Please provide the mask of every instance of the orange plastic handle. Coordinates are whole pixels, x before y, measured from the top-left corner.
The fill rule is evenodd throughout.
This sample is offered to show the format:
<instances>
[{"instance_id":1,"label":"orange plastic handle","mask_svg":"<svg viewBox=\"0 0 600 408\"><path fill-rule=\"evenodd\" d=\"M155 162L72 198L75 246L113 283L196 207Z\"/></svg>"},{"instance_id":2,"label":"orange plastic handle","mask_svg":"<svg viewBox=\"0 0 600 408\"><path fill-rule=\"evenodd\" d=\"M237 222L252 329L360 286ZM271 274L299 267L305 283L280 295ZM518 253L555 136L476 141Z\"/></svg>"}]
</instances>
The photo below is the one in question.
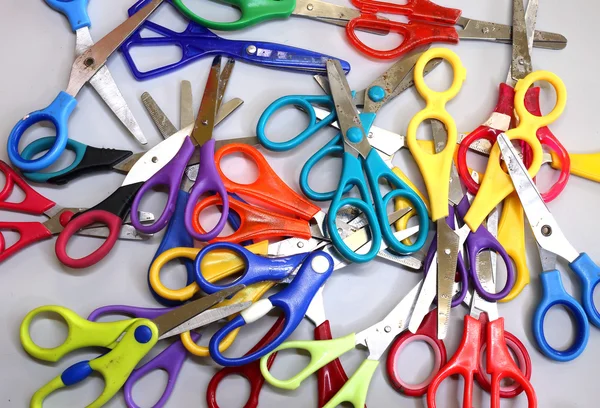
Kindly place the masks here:
<instances>
[{"instance_id":1,"label":"orange plastic handle","mask_svg":"<svg viewBox=\"0 0 600 408\"><path fill-rule=\"evenodd\" d=\"M249 240L263 240L271 238L291 237L295 237L303 239L309 239L311 235L310 227L307 221L290 217L243 203L230 197L229 202L230 211L236 212L240 219L240 225L239 229L230 235L222 237L218 237L210 241L211 243L218 242L225 242L240 243ZM193 227L200 234L205 233L199 221L200 213L208 207L221 205L222 201L220 196L217 195L206 198L195 205L192 221Z\"/></svg>"},{"instance_id":2,"label":"orange plastic handle","mask_svg":"<svg viewBox=\"0 0 600 408\"><path fill-rule=\"evenodd\" d=\"M251 202L273 207L282 213L287 215L291 215L308 221L322 209L308 201L288 186L275 172L270 166L261 152L254 147L246 144L235 143L226 145L219 149L215 154L215 161L217 164L217 169L228 192L237 194ZM258 177L253 183L245 184L240 184L229 179L223 172L220 164L223 157L235 153L241 153L252 160L258 168Z\"/></svg>"}]
</instances>

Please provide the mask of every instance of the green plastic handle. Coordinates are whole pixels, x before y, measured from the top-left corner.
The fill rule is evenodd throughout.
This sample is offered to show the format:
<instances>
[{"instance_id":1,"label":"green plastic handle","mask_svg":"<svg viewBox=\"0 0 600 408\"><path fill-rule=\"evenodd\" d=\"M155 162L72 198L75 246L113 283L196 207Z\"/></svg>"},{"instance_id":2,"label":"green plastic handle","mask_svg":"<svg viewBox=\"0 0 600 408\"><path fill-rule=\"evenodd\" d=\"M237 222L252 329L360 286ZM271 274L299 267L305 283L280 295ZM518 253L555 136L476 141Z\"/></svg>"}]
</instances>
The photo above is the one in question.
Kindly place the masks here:
<instances>
[{"instance_id":1,"label":"green plastic handle","mask_svg":"<svg viewBox=\"0 0 600 408\"><path fill-rule=\"evenodd\" d=\"M366 359L357 370L331 400L324 405L323 408L334 408L345 402L351 403L356 408L363 408L365 405L369 386L375 371L379 364L379 360L374 360Z\"/></svg>"},{"instance_id":2,"label":"green plastic handle","mask_svg":"<svg viewBox=\"0 0 600 408\"><path fill-rule=\"evenodd\" d=\"M268 383L276 387L289 390L296 390L304 380L329 363L355 347L355 332L346 336L337 339L329 340L297 341L286 342L270 353L262 357L260 361L260 369L263 376ZM309 352L311 359L310 363L296 375L286 380L280 380L272 376L268 367L268 360L270 355L278 351L287 349L300 349Z\"/></svg>"},{"instance_id":3,"label":"green plastic handle","mask_svg":"<svg viewBox=\"0 0 600 408\"><path fill-rule=\"evenodd\" d=\"M73 380L74 376L64 376L68 369L59 376L55 378L38 390L33 396L30 403L30 408L41 408L45 398L56 390L76 384L89 376L92 371L100 373L104 379L105 387L100 396L85 408L99 408L106 404L123 386L136 366L158 341L158 327L148 319L134 319L122 338L115 346L113 350L94 360L79 363L87 366L84 374L79 369L75 379L65 385L66 377ZM150 330L150 335L139 342L136 336L140 339L138 328L142 331Z\"/></svg>"},{"instance_id":4,"label":"green plastic handle","mask_svg":"<svg viewBox=\"0 0 600 408\"><path fill-rule=\"evenodd\" d=\"M240 10L241 16L239 20L231 22L219 22L207 20L197 15L193 12L184 4L184 0L173 0L173 4L188 18L197 23L211 29L226 31L232 31L242 29L261 22L267 20L282 18L288 18L292 13L296 6L296 0L220 0Z\"/></svg>"},{"instance_id":5,"label":"green plastic handle","mask_svg":"<svg viewBox=\"0 0 600 408\"><path fill-rule=\"evenodd\" d=\"M72 351L82 348L89 347L101 347L112 348L114 344L121 334L127 330L136 320L130 319L113 322L102 322L104 323L91 322L81 317L71 310L61 306L43 306L35 309L28 313L24 319L20 328L20 337L22 345L26 352L34 357L45 361L54 362L58 361L65 355ZM63 344L53 348L43 348L34 343L30 336L29 328L32 321L36 316L43 313L54 314L59 315L68 324L68 334L66 339Z\"/></svg>"}]
</instances>

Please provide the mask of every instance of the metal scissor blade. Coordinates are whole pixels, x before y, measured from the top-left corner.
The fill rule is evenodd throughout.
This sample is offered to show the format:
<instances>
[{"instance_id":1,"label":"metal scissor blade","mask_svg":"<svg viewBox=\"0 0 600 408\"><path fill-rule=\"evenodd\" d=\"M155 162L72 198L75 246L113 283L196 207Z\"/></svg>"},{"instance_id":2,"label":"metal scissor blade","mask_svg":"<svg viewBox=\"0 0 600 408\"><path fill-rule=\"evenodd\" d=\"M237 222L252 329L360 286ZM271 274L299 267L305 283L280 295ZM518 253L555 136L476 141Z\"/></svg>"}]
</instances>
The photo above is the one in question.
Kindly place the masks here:
<instances>
[{"instance_id":1,"label":"metal scissor blade","mask_svg":"<svg viewBox=\"0 0 600 408\"><path fill-rule=\"evenodd\" d=\"M532 63L528 43L527 30L523 0L513 0L513 17L512 21L513 25L512 36L512 54L511 69L512 79L517 81L526 77L532 70Z\"/></svg>"},{"instance_id":2,"label":"metal scissor blade","mask_svg":"<svg viewBox=\"0 0 600 408\"><path fill-rule=\"evenodd\" d=\"M437 252L433 257L426 276L425 277L417 301L410 319L408 328L413 333L417 332L426 314L428 313L432 303L435 298L436 292L437 261Z\"/></svg>"},{"instance_id":3,"label":"metal scissor blade","mask_svg":"<svg viewBox=\"0 0 600 408\"><path fill-rule=\"evenodd\" d=\"M503 133L498 136L497 141L510 176L523 208L533 232L535 238L541 248L558 255L562 257L571 263L580 255L572 246L563 234L557 222L548 209L522 161L513 145L506 135Z\"/></svg>"},{"instance_id":4,"label":"metal scissor blade","mask_svg":"<svg viewBox=\"0 0 600 408\"><path fill-rule=\"evenodd\" d=\"M437 256L438 264L437 277L438 327L437 331L438 335L438 339L443 340L446 336L450 320L451 305L456 272L457 268L458 254L460 247L460 240L459 235L449 226L443 218L437 221Z\"/></svg>"},{"instance_id":5,"label":"metal scissor blade","mask_svg":"<svg viewBox=\"0 0 600 408\"><path fill-rule=\"evenodd\" d=\"M152 320L154 324L158 327L159 333L159 338L169 337L175 334L170 334L172 330L194 318L227 298L245 288L247 286L239 284L193 301L178 307L171 311L159 316ZM215 314L209 314L203 322L205 325L215 320ZM192 330L189 326L186 330ZM201 327L199 325L195 327Z\"/></svg>"},{"instance_id":6,"label":"metal scissor blade","mask_svg":"<svg viewBox=\"0 0 600 408\"><path fill-rule=\"evenodd\" d=\"M185 80L181 82L180 89L180 128L183 128L193 124L194 122L193 101L193 97L192 86L190 81Z\"/></svg>"},{"instance_id":7,"label":"metal scissor blade","mask_svg":"<svg viewBox=\"0 0 600 408\"><path fill-rule=\"evenodd\" d=\"M161 134L165 139L169 137L177 132L177 130L173 124L153 98L148 92L144 92L141 97L142 102L144 106L149 114L153 122L156 126Z\"/></svg>"}]
</instances>

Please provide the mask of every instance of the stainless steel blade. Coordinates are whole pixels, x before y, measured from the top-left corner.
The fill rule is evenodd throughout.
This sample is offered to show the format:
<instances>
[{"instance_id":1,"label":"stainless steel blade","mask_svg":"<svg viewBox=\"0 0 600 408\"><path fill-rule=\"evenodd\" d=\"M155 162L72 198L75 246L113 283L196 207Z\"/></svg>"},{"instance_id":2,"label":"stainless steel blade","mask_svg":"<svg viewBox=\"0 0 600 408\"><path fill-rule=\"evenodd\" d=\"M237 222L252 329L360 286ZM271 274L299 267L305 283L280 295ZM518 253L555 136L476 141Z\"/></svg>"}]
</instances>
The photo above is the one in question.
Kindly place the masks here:
<instances>
[{"instance_id":1,"label":"stainless steel blade","mask_svg":"<svg viewBox=\"0 0 600 408\"><path fill-rule=\"evenodd\" d=\"M442 340L446 337L450 319L451 305L453 294L453 288L455 279L459 248L459 237L452 228L449 227L444 218L437 221L437 249L438 271L437 275L438 331L438 339Z\"/></svg>"},{"instance_id":2,"label":"stainless steel blade","mask_svg":"<svg viewBox=\"0 0 600 408\"><path fill-rule=\"evenodd\" d=\"M180 89L180 128L183 128L193 124L194 123L193 100L192 86L190 81L185 80L181 82Z\"/></svg>"},{"instance_id":3,"label":"stainless steel blade","mask_svg":"<svg viewBox=\"0 0 600 408\"><path fill-rule=\"evenodd\" d=\"M144 106L148 112L152 120L158 129L161 134L165 139L169 137L177 132L177 130L173 124L164 112L148 92L144 92L141 97L142 102Z\"/></svg>"}]
</instances>

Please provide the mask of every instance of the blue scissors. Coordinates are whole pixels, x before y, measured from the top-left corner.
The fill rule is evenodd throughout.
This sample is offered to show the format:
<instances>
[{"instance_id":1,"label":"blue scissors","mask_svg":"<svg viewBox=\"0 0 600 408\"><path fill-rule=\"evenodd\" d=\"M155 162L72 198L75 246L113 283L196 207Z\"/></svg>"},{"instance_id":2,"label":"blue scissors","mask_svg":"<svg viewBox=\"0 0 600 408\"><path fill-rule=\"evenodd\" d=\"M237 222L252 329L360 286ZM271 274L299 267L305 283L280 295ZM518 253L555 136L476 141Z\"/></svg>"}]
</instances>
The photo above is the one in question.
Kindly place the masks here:
<instances>
[{"instance_id":1,"label":"blue scissors","mask_svg":"<svg viewBox=\"0 0 600 408\"><path fill-rule=\"evenodd\" d=\"M324 74L326 70L325 61L332 57L320 53L276 43L225 39L218 36L203 26L191 21L183 32L176 32L154 22L146 21L140 27L121 47L121 51L124 55L133 74L137 80L144 80L157 77L178 69L198 59L213 55L220 55L253 64L257 64L262 66L311 74ZM131 49L140 46L174 46L178 46L182 52L182 56L179 61L146 71L142 71L137 67L131 53ZM149 0L140 0L127 11L132 15L149 2ZM158 35L150 37L142 37L141 30L148 30ZM345 72L349 72L351 68L347 61L339 60Z\"/></svg>"},{"instance_id":2,"label":"blue scissors","mask_svg":"<svg viewBox=\"0 0 600 408\"><path fill-rule=\"evenodd\" d=\"M321 129L337 120L342 122L335 107L344 102L348 112L357 113L343 119L351 121L339 125L342 130L341 134L329 142L306 162L301 174L300 184L303 191L308 197L319 201L332 200L327 221L327 227L336 248L345 258L354 262L367 262L375 257L383 240L391 250L403 254L412 253L422 248L425 243L429 229L429 222L426 207L418 195L391 170L393 154L403 146L391 138L383 143L388 145L387 151L377 152L370 144L371 140L366 137L379 109L388 101L413 85L409 74L420 54L415 53L395 64L371 84L363 94L364 113L359 116L354 102L361 99L356 93L353 98L340 65L328 69L328 73L340 71L342 76L335 75L337 88L333 98L329 96L290 96L279 99L268 107L259 120L257 131L258 138L267 149L278 151L285 151L297 146ZM355 207L366 214L373 238L373 245L367 253L357 254L344 244L335 225L335 215L345 206ZM309 115L309 126L302 132L287 142L272 142L266 137L265 128L269 119L279 109L288 105L299 106ZM419 233L412 245L405 245L395 239L391 228L386 222L386 206L393 198L404 197L417 212L420 228ZM308 173L322 157L343 153L343 174L336 192L316 193L308 184ZM322 120L318 121L312 103L328 107L332 112ZM379 193L379 182L382 178L394 185L394 190L382 197ZM358 189L362 198L342 198L343 194L348 192L355 185ZM359 135L352 130L349 136L347 132L351 127L363 132ZM352 126L344 128L350 122L361 125L360 129ZM438 63L428 66L427 73L435 67ZM369 193L369 187L375 206L375 211ZM367 174L368 184L363 174L363 170ZM329 59L328 64L334 64Z\"/></svg>"},{"instance_id":3,"label":"blue scissors","mask_svg":"<svg viewBox=\"0 0 600 408\"><path fill-rule=\"evenodd\" d=\"M538 346L544 355L556 361L571 361L580 355L586 347L589 338L590 322L600 329L600 313L594 302L594 290L600 282L600 267L585 253L579 253L564 236L558 224L547 207L529 173L507 135L503 133L497 137L497 143L532 230L538 244L543 271L540 276L543 290L542 298L533 315L533 332ZM565 350L556 350L547 342L544 330L544 320L548 311L558 305L565 307L574 319L576 324L576 334L573 344ZM565 259L580 281L582 290L581 304L564 289L560 272L556 267L557 256Z\"/></svg>"}]
</instances>

